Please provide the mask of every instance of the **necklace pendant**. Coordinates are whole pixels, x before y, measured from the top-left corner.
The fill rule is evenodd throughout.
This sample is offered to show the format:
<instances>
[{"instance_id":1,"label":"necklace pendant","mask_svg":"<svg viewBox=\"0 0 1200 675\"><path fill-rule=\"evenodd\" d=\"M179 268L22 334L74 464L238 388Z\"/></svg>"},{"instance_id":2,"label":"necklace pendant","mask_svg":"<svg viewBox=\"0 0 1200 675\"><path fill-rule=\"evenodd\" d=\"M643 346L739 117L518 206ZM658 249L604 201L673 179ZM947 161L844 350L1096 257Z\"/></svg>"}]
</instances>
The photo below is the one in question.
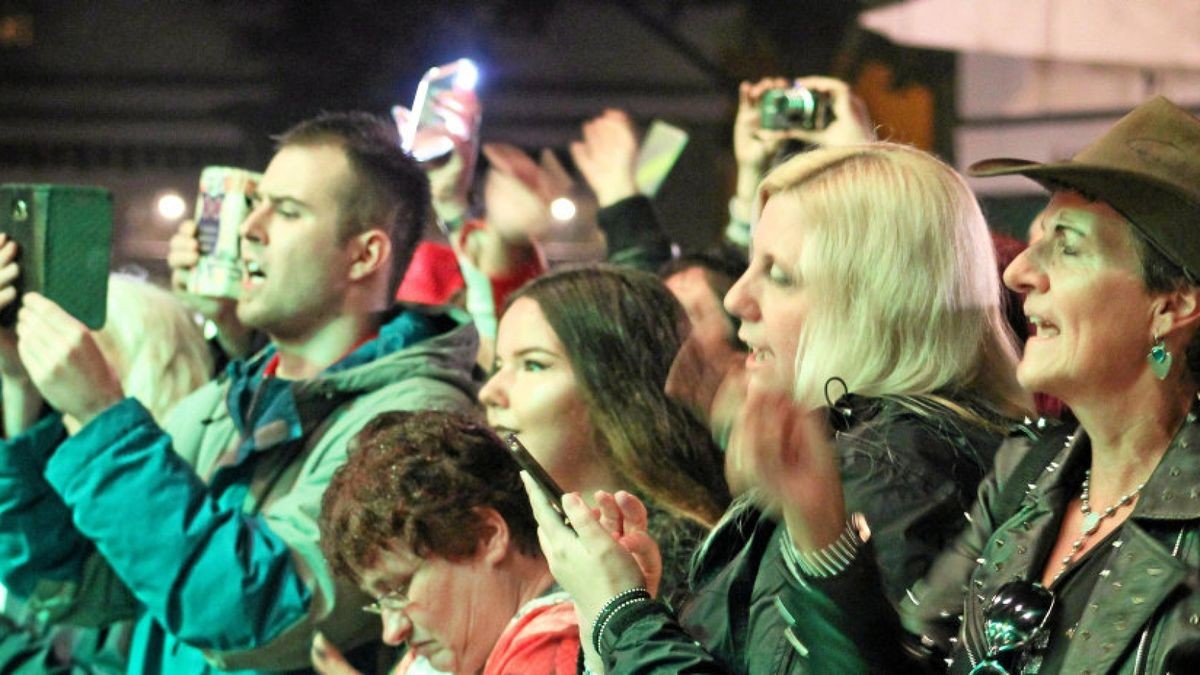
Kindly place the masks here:
<instances>
[{"instance_id":1,"label":"necklace pendant","mask_svg":"<svg viewBox=\"0 0 1200 675\"><path fill-rule=\"evenodd\" d=\"M1084 536L1090 536L1097 530L1102 519L1101 515L1094 512L1085 513L1081 529L1081 531Z\"/></svg>"}]
</instances>

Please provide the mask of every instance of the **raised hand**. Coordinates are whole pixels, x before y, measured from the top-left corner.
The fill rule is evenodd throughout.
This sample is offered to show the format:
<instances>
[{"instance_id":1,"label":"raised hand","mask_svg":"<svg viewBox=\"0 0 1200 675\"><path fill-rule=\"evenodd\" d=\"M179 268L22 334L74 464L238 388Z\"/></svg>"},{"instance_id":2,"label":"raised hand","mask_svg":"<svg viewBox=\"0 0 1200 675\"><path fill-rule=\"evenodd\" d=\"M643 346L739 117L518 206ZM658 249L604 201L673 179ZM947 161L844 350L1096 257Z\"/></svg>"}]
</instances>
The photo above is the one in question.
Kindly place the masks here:
<instances>
[{"instance_id":1,"label":"raised hand","mask_svg":"<svg viewBox=\"0 0 1200 675\"><path fill-rule=\"evenodd\" d=\"M640 499L628 492L622 490L613 494L603 491L597 491L594 496L599 523L609 532L613 539L632 555L643 575L648 592L653 596L657 596L663 570L662 556L658 544L648 532L648 511Z\"/></svg>"},{"instance_id":2,"label":"raised hand","mask_svg":"<svg viewBox=\"0 0 1200 675\"><path fill-rule=\"evenodd\" d=\"M638 150L638 143L632 122L624 111L608 108L599 116L584 123L582 127L582 140L570 143L570 153L580 172L595 193L600 207L605 207L636 194L635 167Z\"/></svg>"},{"instance_id":3,"label":"raised hand","mask_svg":"<svg viewBox=\"0 0 1200 675\"><path fill-rule=\"evenodd\" d=\"M831 122L824 129L812 129L794 128L783 130L759 130L758 135L764 143L778 145L788 139L797 139L820 147L833 147L870 142L876 140L874 129L865 105L851 90L845 82L834 78L818 76L808 76L795 80L793 85L829 94L833 114Z\"/></svg>"},{"instance_id":4,"label":"raised hand","mask_svg":"<svg viewBox=\"0 0 1200 675\"><path fill-rule=\"evenodd\" d=\"M820 411L811 411L793 400L788 392L758 387L750 387L735 421L727 453L727 472L733 471L769 501L780 507L794 544L801 552L819 549L835 541L845 527L846 517L842 488L835 450Z\"/></svg>"},{"instance_id":5,"label":"raised hand","mask_svg":"<svg viewBox=\"0 0 1200 675\"><path fill-rule=\"evenodd\" d=\"M433 102L434 111L444 122L443 134L454 143L454 149L446 159L426 166L426 172L430 180L434 208L442 221L448 223L461 221L469 209L469 194L473 179L476 159L476 138L481 112L481 105L475 92L467 90L454 90L441 93ZM396 106L391 110L398 129L405 129L412 113L404 107Z\"/></svg>"},{"instance_id":6,"label":"raised hand","mask_svg":"<svg viewBox=\"0 0 1200 675\"><path fill-rule=\"evenodd\" d=\"M791 87L791 81L781 77L767 77L753 83L744 80L739 87L739 107L735 118L733 139L735 158L740 172L744 170L760 175L773 155L783 143L784 137L762 135L760 105L762 97L767 91Z\"/></svg>"},{"instance_id":7,"label":"raised hand","mask_svg":"<svg viewBox=\"0 0 1200 675\"><path fill-rule=\"evenodd\" d=\"M191 220L183 220L169 242L167 262L171 270L171 284L178 297L192 310L211 320L216 321L227 318L234 313L236 301L228 298L219 298L196 295L188 291L188 280L200 257L199 242L197 238L197 224Z\"/></svg>"},{"instance_id":8,"label":"raised hand","mask_svg":"<svg viewBox=\"0 0 1200 675\"><path fill-rule=\"evenodd\" d=\"M81 425L85 425L93 418L124 398L122 387L113 369L99 348L92 333L81 323L52 301L36 293L23 295L23 305L17 317L18 353L34 385L49 404L60 412L73 418Z\"/></svg>"},{"instance_id":9,"label":"raised hand","mask_svg":"<svg viewBox=\"0 0 1200 675\"><path fill-rule=\"evenodd\" d=\"M188 291L188 280L192 271L199 262L200 254L196 223L191 220L183 220L170 240L167 261L172 273L171 285L176 295L186 307L212 322L217 329L217 336L222 349L234 358L246 356L252 347L252 332L242 325L236 314L236 300L230 298L202 296Z\"/></svg>"},{"instance_id":10,"label":"raised hand","mask_svg":"<svg viewBox=\"0 0 1200 675\"><path fill-rule=\"evenodd\" d=\"M605 602L621 592L647 584L647 580L633 554L618 542L577 493L569 493L562 498L562 505L571 525L566 525L551 505L549 496L522 471L522 476L538 526L538 536L542 551L556 580L572 597L576 605L581 626L589 626Z\"/></svg>"}]
</instances>

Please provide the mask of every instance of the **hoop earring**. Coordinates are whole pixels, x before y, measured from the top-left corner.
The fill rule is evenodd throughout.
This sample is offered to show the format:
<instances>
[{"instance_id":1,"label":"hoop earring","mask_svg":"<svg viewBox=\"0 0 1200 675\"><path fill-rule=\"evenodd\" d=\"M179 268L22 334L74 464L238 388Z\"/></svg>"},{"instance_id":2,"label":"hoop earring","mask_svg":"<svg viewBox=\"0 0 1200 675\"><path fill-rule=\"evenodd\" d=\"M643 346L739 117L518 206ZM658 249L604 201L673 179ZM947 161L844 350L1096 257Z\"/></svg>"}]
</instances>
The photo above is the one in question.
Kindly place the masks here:
<instances>
[{"instance_id":1,"label":"hoop earring","mask_svg":"<svg viewBox=\"0 0 1200 675\"><path fill-rule=\"evenodd\" d=\"M1150 369L1157 379L1162 380L1166 379L1170 371L1172 364L1172 354L1166 349L1165 342L1162 337L1156 337L1155 342L1151 348L1147 357Z\"/></svg>"}]
</instances>

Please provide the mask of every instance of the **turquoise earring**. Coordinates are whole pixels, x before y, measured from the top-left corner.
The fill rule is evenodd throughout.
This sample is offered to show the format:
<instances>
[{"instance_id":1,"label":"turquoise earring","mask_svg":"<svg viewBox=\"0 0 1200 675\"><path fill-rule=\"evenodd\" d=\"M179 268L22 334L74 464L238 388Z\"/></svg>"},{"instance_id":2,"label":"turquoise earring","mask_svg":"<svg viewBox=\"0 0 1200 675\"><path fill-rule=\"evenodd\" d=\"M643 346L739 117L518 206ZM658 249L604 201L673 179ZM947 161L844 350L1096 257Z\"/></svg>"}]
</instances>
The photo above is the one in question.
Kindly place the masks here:
<instances>
[{"instance_id":1,"label":"turquoise earring","mask_svg":"<svg viewBox=\"0 0 1200 675\"><path fill-rule=\"evenodd\" d=\"M1147 357L1150 368L1153 374L1160 380L1165 380L1168 375L1172 365L1172 355L1167 349L1164 341L1161 337L1157 337L1154 344L1151 348Z\"/></svg>"}]
</instances>

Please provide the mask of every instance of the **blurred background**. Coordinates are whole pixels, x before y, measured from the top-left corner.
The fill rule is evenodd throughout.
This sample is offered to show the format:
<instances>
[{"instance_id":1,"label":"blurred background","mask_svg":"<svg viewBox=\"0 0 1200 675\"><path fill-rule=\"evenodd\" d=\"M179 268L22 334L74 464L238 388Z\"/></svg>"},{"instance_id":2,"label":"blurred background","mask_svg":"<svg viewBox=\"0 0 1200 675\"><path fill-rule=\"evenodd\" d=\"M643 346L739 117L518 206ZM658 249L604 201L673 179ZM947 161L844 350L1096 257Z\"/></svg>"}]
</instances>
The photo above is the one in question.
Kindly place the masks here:
<instances>
[{"instance_id":1,"label":"blurred background","mask_svg":"<svg viewBox=\"0 0 1200 675\"><path fill-rule=\"evenodd\" d=\"M465 56L480 64L484 141L507 141L529 149L566 147L584 121L607 107L622 107L643 125L657 117L688 130L692 140L656 199L663 220L684 249L698 249L714 239L725 222L733 175L730 135L738 81L769 75L830 74L848 81L865 100L884 137L928 148L960 167L989 156L1013 156L1044 160L1068 157L1133 106L1156 92L1200 110L1200 2L1178 0L1132 3L1125 0L766 0L755 2L720 0L451 0L233 1L219 0L0 0L0 182L50 182L104 185L115 193L114 266L138 265L159 279L165 276L165 243L181 218L191 215L200 168L214 163L262 170L271 154L271 135L320 110L360 108L383 114L394 104L408 104L425 69ZM993 227L1020 237L1042 199L1031 186L1016 180L979 183Z\"/></svg>"}]
</instances>

